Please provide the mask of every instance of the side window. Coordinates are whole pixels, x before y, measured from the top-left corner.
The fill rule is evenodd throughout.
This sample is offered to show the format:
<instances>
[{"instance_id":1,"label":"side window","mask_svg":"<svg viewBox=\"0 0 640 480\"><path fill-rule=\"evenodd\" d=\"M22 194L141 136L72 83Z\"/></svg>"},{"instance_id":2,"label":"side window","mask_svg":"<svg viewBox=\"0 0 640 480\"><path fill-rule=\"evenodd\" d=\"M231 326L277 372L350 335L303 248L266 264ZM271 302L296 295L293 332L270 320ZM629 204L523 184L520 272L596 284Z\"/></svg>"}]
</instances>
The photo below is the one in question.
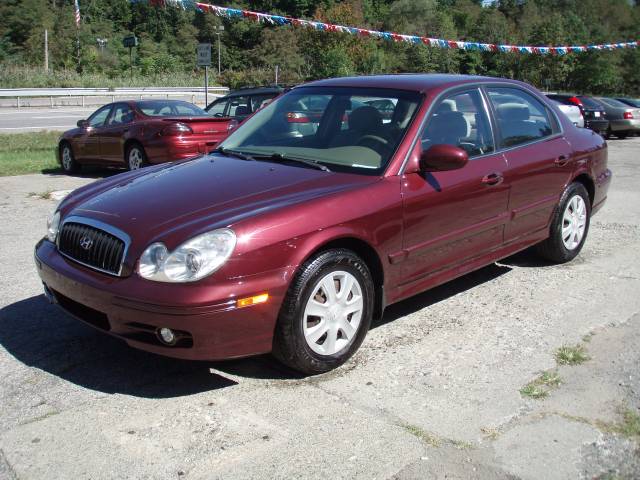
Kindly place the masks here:
<instances>
[{"instance_id":1,"label":"side window","mask_svg":"<svg viewBox=\"0 0 640 480\"><path fill-rule=\"evenodd\" d=\"M118 104L115 108L112 115L110 120L109 125L120 125L130 123L133 119L133 113L129 106L125 104Z\"/></svg>"},{"instance_id":2,"label":"side window","mask_svg":"<svg viewBox=\"0 0 640 480\"><path fill-rule=\"evenodd\" d=\"M224 116L224 112L228 104L228 100L220 100L222 101L217 101L213 103L207 112L211 115L213 116L220 117Z\"/></svg>"},{"instance_id":3,"label":"side window","mask_svg":"<svg viewBox=\"0 0 640 480\"><path fill-rule=\"evenodd\" d=\"M435 108L422 136L422 149L426 150L435 144L448 144L457 146L467 151L469 158L493 152L495 149L488 116L479 90L473 90L456 93L441 100Z\"/></svg>"},{"instance_id":4,"label":"side window","mask_svg":"<svg viewBox=\"0 0 640 480\"><path fill-rule=\"evenodd\" d=\"M552 135L557 128L551 118L551 114L543 103L530 94L517 88L488 88L488 92L490 100L496 113L497 122L501 138L501 147L509 147L525 143Z\"/></svg>"},{"instance_id":5,"label":"side window","mask_svg":"<svg viewBox=\"0 0 640 480\"><path fill-rule=\"evenodd\" d=\"M233 116L245 116L251 113L250 105L250 101L249 97L245 96L243 97L237 97L230 99L229 106L225 116L235 117Z\"/></svg>"},{"instance_id":6,"label":"side window","mask_svg":"<svg viewBox=\"0 0 640 480\"><path fill-rule=\"evenodd\" d=\"M263 106L269 103L275 96L275 94L273 95L265 95L255 96L251 98L251 111L254 112L261 108Z\"/></svg>"},{"instance_id":7,"label":"side window","mask_svg":"<svg viewBox=\"0 0 640 480\"><path fill-rule=\"evenodd\" d=\"M103 107L94 113L89 119L89 123L91 127L95 128L103 126L111 110L111 105L106 105L108 106Z\"/></svg>"}]
</instances>

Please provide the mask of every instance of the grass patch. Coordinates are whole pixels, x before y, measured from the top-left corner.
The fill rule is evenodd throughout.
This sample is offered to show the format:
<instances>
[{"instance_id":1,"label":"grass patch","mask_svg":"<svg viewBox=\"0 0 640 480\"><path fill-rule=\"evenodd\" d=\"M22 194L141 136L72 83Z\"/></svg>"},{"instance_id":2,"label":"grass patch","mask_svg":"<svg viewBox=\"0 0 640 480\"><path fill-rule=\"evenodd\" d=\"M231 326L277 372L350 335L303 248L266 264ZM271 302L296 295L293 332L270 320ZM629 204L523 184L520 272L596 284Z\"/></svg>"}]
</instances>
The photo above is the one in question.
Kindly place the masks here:
<instances>
[{"instance_id":1,"label":"grass patch","mask_svg":"<svg viewBox=\"0 0 640 480\"><path fill-rule=\"evenodd\" d=\"M613 431L614 431L626 437L640 439L640 414L634 411L629 409L625 409L622 413L623 421L620 423L613 426Z\"/></svg>"},{"instance_id":2,"label":"grass patch","mask_svg":"<svg viewBox=\"0 0 640 480\"><path fill-rule=\"evenodd\" d=\"M427 444L433 447L439 447L441 443L440 439L434 435L428 432L417 426L408 424L403 424L402 427L409 433L418 438Z\"/></svg>"},{"instance_id":3,"label":"grass patch","mask_svg":"<svg viewBox=\"0 0 640 480\"><path fill-rule=\"evenodd\" d=\"M546 398L551 390L560 385L561 379L557 372L553 370L549 370L544 372L538 377L520 389L521 395L529 398L538 399Z\"/></svg>"},{"instance_id":4,"label":"grass patch","mask_svg":"<svg viewBox=\"0 0 640 480\"><path fill-rule=\"evenodd\" d=\"M55 151L60 134L59 132L35 132L33 133L7 134L0 135L0 176L17 175L31 173L39 173L45 170L55 170L59 169L59 165L56 160Z\"/></svg>"},{"instance_id":5,"label":"grass patch","mask_svg":"<svg viewBox=\"0 0 640 480\"><path fill-rule=\"evenodd\" d=\"M29 197L42 199L43 200L47 200L51 199L52 190L46 190L48 191L40 192L30 192Z\"/></svg>"},{"instance_id":6,"label":"grass patch","mask_svg":"<svg viewBox=\"0 0 640 480\"><path fill-rule=\"evenodd\" d=\"M558 349L555 353L555 358L558 364L563 365L577 365L585 362L591 358L586 354L586 349L583 345L577 344L574 346L563 346Z\"/></svg>"}]
</instances>

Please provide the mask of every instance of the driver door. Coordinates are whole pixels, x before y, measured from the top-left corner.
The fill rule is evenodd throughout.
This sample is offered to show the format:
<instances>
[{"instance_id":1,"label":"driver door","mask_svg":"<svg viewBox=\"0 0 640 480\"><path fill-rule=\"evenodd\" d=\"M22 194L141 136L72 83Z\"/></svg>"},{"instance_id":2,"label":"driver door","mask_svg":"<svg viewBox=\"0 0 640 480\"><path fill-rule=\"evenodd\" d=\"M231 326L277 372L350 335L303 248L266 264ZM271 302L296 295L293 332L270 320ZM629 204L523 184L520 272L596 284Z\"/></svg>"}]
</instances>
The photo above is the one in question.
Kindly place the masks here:
<instances>
[{"instance_id":1,"label":"driver door","mask_svg":"<svg viewBox=\"0 0 640 480\"><path fill-rule=\"evenodd\" d=\"M503 244L505 224L508 220L509 185L504 180L504 173L507 168L506 160L503 154L495 152L495 144L485 100L479 89L475 88L456 92L439 101L432 110L416 149L423 151L436 144L451 144L466 150L469 155L469 161L462 169L439 172L405 173L402 183L402 191L404 207L404 233L403 244L404 260L403 276L406 283L426 282L439 272L453 268L472 258L477 257L498 248Z\"/></svg>"},{"instance_id":2,"label":"driver door","mask_svg":"<svg viewBox=\"0 0 640 480\"><path fill-rule=\"evenodd\" d=\"M80 135L76 140L76 158L82 162L93 162L100 159L100 137L103 128L112 108L112 105L107 105L94 112L88 119L89 125L83 129Z\"/></svg>"}]
</instances>

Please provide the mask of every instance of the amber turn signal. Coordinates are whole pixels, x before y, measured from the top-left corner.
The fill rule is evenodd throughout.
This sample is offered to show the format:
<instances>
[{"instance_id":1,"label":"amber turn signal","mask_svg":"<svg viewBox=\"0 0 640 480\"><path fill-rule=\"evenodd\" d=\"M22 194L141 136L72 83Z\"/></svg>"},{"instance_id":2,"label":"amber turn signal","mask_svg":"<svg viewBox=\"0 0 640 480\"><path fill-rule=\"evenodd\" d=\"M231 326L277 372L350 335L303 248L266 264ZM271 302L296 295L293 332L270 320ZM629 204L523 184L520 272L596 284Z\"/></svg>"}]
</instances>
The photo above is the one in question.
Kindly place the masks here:
<instances>
[{"instance_id":1,"label":"amber turn signal","mask_svg":"<svg viewBox=\"0 0 640 480\"><path fill-rule=\"evenodd\" d=\"M239 308L245 307L262 303L265 303L269 297L269 293L263 293L255 296L238 299L236 302L236 306Z\"/></svg>"}]
</instances>

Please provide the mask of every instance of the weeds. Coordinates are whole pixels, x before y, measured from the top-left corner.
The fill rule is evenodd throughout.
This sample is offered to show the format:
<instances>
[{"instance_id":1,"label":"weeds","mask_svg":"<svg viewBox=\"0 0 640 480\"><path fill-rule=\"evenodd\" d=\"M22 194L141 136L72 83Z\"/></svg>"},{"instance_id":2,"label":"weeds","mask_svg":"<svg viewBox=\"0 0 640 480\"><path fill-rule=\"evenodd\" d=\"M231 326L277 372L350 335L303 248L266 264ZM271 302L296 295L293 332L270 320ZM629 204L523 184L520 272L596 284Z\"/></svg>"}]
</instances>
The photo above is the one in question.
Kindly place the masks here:
<instances>
[{"instance_id":1,"label":"weeds","mask_svg":"<svg viewBox=\"0 0 640 480\"><path fill-rule=\"evenodd\" d=\"M574 346L563 346L556 350L555 355L556 362L560 365L577 365L585 362L590 359L586 352L585 346L578 344Z\"/></svg>"},{"instance_id":2,"label":"weeds","mask_svg":"<svg viewBox=\"0 0 640 480\"><path fill-rule=\"evenodd\" d=\"M549 370L544 372L538 377L520 389L520 395L535 399L539 399L546 398L551 390L557 387L561 383L561 379L557 372L553 370Z\"/></svg>"}]
</instances>

